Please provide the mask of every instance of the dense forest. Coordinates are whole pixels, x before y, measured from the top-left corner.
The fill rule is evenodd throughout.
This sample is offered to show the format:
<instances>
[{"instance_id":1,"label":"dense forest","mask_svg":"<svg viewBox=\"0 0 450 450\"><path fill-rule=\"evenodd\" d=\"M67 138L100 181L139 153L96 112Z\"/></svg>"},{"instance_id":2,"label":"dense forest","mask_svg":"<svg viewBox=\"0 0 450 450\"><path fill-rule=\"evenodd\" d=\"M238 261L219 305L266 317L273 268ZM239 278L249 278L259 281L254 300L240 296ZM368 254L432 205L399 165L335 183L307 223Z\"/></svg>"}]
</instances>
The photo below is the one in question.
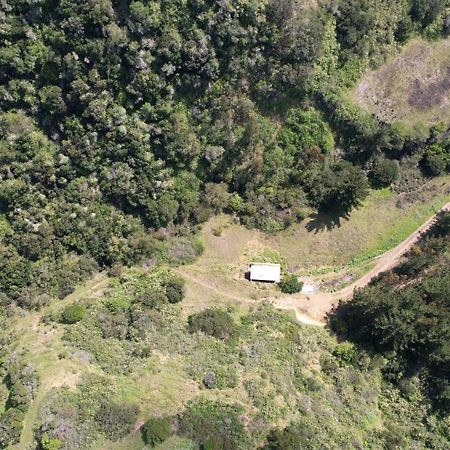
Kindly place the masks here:
<instances>
[{"instance_id":1,"label":"dense forest","mask_svg":"<svg viewBox=\"0 0 450 450\"><path fill-rule=\"evenodd\" d=\"M13 302L29 309L46 303L48 295L64 297L76 284L101 267L133 263L143 258L165 257L165 241L172 236L185 236L184 249L189 257L199 250L187 238L194 227L221 209L236 214L244 224L273 232L284 228L314 209L344 216L366 196L369 188L389 185L398 177L398 161L415 153L429 176L449 170L448 138L443 129L434 129L429 136L414 139L351 104L339 92L354 83L365 67L377 65L412 35L443 36L449 31L446 0L417 0L394 2L379 0L353 0L312 2L243 0L239 1L145 1L7 0L0 4L0 237L0 280L4 305Z\"/></svg>"},{"instance_id":2,"label":"dense forest","mask_svg":"<svg viewBox=\"0 0 450 450\"><path fill-rule=\"evenodd\" d=\"M386 365L383 370L386 377L400 385L402 390L409 396L417 395L418 390L422 389L433 399L437 408L448 413L450 409L450 319L450 213L445 213L433 228L408 254L403 263L390 272L383 273L366 288L356 293L351 302L340 304L331 319L334 329L348 338L384 356L386 360Z\"/></svg>"},{"instance_id":3,"label":"dense forest","mask_svg":"<svg viewBox=\"0 0 450 450\"><path fill-rule=\"evenodd\" d=\"M0 0L0 379L0 449L18 443L24 428L37 450L105 448L135 433L149 449L170 440L176 449L240 449L429 448L439 450L448 447L450 399L449 300L449 216L445 214L431 232L414 247L399 267L382 275L331 314L329 323L342 342L326 330L305 327L266 304L245 311L234 308L209 308L186 315L181 308L187 288L173 267L194 260L204 249L195 232L212 216L224 211L244 226L275 234L317 212L339 223L374 190L394 186L396 193L407 191L412 178L420 173L415 183L450 172L450 128L442 122L414 134L398 124L385 122L354 104L347 95L367 69L378 67L412 38L438 39L450 36L450 0L25 0ZM36 403L41 383L38 358L30 364L25 354L33 346L28 330L43 332L44 355L58 355L54 362L74 371L73 361L83 368L70 386L48 385ZM108 290L69 304L51 299L65 299L77 286L99 271L108 272ZM178 406L154 407L148 392L158 392L158 377L176 381L170 396ZM302 286L293 274L281 287L285 292L297 292ZM38 318L17 329L10 325L24 317ZM32 405L36 405L33 424L25 421ZM172 364L167 372L159 373L167 359ZM18 333L28 336L24 350Z\"/></svg>"}]
</instances>

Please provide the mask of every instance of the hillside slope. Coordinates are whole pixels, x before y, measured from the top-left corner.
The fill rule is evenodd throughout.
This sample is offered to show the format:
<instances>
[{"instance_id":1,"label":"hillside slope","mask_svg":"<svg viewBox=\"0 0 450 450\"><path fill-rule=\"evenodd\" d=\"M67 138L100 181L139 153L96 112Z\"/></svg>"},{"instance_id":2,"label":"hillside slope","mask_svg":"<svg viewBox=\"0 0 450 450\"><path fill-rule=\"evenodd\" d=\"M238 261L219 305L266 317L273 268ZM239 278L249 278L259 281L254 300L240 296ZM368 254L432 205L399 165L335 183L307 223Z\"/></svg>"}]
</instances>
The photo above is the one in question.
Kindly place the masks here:
<instances>
[{"instance_id":1,"label":"hillside slope","mask_svg":"<svg viewBox=\"0 0 450 450\"><path fill-rule=\"evenodd\" d=\"M388 122L403 122L412 128L416 126L430 126L443 122L448 125L450 121L449 103L450 99L450 37L436 42L428 42L424 40L415 40L409 43L400 53L378 69L367 72L352 94L357 103L375 114L382 120Z\"/></svg>"}]
</instances>

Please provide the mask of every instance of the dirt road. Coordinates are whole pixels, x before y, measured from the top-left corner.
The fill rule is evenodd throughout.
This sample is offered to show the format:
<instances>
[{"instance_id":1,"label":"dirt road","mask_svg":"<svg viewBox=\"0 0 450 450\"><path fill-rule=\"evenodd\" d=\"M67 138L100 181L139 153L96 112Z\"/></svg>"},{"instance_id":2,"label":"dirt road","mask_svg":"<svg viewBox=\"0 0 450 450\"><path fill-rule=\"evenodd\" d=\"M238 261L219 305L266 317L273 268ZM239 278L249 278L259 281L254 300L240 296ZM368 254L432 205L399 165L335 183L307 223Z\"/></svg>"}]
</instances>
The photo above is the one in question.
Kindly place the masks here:
<instances>
[{"instance_id":1,"label":"dirt road","mask_svg":"<svg viewBox=\"0 0 450 450\"><path fill-rule=\"evenodd\" d=\"M297 319L304 323L324 326L326 314L337 304L339 300L347 300L352 297L354 290L364 287L376 276L385 271L392 269L398 262L401 256L408 251L433 224L439 213L450 210L450 201L436 214L427 221L397 246L385 253L375 259L376 266L352 284L335 293L327 293L321 292L307 296L299 294L284 297L280 299L273 300L274 306L283 309L290 309L295 311Z\"/></svg>"}]
</instances>

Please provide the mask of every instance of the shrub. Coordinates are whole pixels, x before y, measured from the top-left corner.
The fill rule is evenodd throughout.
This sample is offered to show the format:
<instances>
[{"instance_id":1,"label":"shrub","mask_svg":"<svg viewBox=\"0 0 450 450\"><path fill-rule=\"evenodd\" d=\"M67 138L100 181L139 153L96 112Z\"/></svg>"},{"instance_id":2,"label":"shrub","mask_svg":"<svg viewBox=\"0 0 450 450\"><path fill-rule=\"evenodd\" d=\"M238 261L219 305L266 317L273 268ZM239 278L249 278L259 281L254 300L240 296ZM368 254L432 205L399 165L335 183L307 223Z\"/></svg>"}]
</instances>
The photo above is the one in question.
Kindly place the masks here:
<instances>
[{"instance_id":1,"label":"shrub","mask_svg":"<svg viewBox=\"0 0 450 450\"><path fill-rule=\"evenodd\" d=\"M236 335L237 327L231 315L225 311L217 309L207 309L199 313L189 316L188 321L189 331L192 333L199 331L219 339L226 340Z\"/></svg>"},{"instance_id":2,"label":"shrub","mask_svg":"<svg viewBox=\"0 0 450 450\"><path fill-rule=\"evenodd\" d=\"M114 441L124 437L131 431L136 421L139 411L137 405L127 404L122 405L114 402L108 402L102 404L97 413L95 418L98 423L100 428L108 438Z\"/></svg>"},{"instance_id":3,"label":"shrub","mask_svg":"<svg viewBox=\"0 0 450 450\"><path fill-rule=\"evenodd\" d=\"M57 438L52 438L47 434L49 433L44 433L41 438L40 447L41 445L42 450L59 450L62 446L63 444L61 440Z\"/></svg>"},{"instance_id":4,"label":"shrub","mask_svg":"<svg viewBox=\"0 0 450 450\"><path fill-rule=\"evenodd\" d=\"M62 313L62 319L63 323L69 324L73 324L78 322L82 320L85 314L86 310L84 306L85 305L77 304L73 304L65 307Z\"/></svg>"},{"instance_id":5,"label":"shrub","mask_svg":"<svg viewBox=\"0 0 450 450\"><path fill-rule=\"evenodd\" d=\"M109 338L126 339L128 334L129 317L128 314L121 312L111 314L113 313L99 313L97 318L97 322L99 327L102 332L102 336L106 339Z\"/></svg>"},{"instance_id":6,"label":"shrub","mask_svg":"<svg viewBox=\"0 0 450 450\"><path fill-rule=\"evenodd\" d=\"M215 450L237 450L249 448L253 448L249 442L249 437L240 418L244 412L241 406L222 403L204 399L191 401L187 406L187 408L180 418L180 431L197 442L202 449Z\"/></svg>"},{"instance_id":7,"label":"shrub","mask_svg":"<svg viewBox=\"0 0 450 450\"><path fill-rule=\"evenodd\" d=\"M192 239L178 238L169 249L169 258L171 263L175 265L179 265L189 263L195 260L196 257L202 254L204 250L204 246L202 242L198 239Z\"/></svg>"},{"instance_id":8,"label":"shrub","mask_svg":"<svg viewBox=\"0 0 450 450\"><path fill-rule=\"evenodd\" d=\"M230 195L228 203L228 208L232 211L236 213L241 212L244 206L244 202L242 198L236 193L234 193Z\"/></svg>"},{"instance_id":9,"label":"shrub","mask_svg":"<svg viewBox=\"0 0 450 450\"><path fill-rule=\"evenodd\" d=\"M336 358L341 364L348 364L352 363L355 359L356 355L356 351L354 346L355 345L349 342L343 342L336 345L335 349L333 350L333 354Z\"/></svg>"},{"instance_id":10,"label":"shrub","mask_svg":"<svg viewBox=\"0 0 450 450\"><path fill-rule=\"evenodd\" d=\"M425 173L431 177L438 176L443 174L446 168L446 163L442 155L438 154L427 153L422 160L421 163Z\"/></svg>"},{"instance_id":11,"label":"shrub","mask_svg":"<svg viewBox=\"0 0 450 450\"><path fill-rule=\"evenodd\" d=\"M107 297L104 301L105 306L106 306L109 311L115 313L113 312L125 311L129 309L131 305L131 302L129 298L120 296L115 296L117 297Z\"/></svg>"},{"instance_id":12,"label":"shrub","mask_svg":"<svg viewBox=\"0 0 450 450\"><path fill-rule=\"evenodd\" d=\"M299 281L297 276L289 274L290 275L285 275L280 282L278 286L283 293L292 294L296 293L301 292L303 286L303 282Z\"/></svg>"},{"instance_id":13,"label":"shrub","mask_svg":"<svg viewBox=\"0 0 450 450\"><path fill-rule=\"evenodd\" d=\"M164 283L167 298L170 304L180 303L183 299L185 294L184 285L184 280L179 277L173 277Z\"/></svg>"},{"instance_id":14,"label":"shrub","mask_svg":"<svg viewBox=\"0 0 450 450\"><path fill-rule=\"evenodd\" d=\"M203 383L206 388L211 389L215 387L217 383L217 378L214 372L211 371L206 373L203 379Z\"/></svg>"},{"instance_id":15,"label":"shrub","mask_svg":"<svg viewBox=\"0 0 450 450\"><path fill-rule=\"evenodd\" d=\"M297 450L299 447L299 441L300 439L299 432L294 426L289 426L284 429L275 429L270 432L267 438L267 443L264 447L264 450Z\"/></svg>"},{"instance_id":16,"label":"shrub","mask_svg":"<svg viewBox=\"0 0 450 450\"><path fill-rule=\"evenodd\" d=\"M375 161L374 162L370 172L369 173L369 177L371 184L375 187L385 187L389 186L398 179L399 175L399 166L398 161L384 158L380 158Z\"/></svg>"},{"instance_id":17,"label":"shrub","mask_svg":"<svg viewBox=\"0 0 450 450\"><path fill-rule=\"evenodd\" d=\"M227 185L224 183L206 183L204 193L204 202L216 212L217 212L223 209L228 205L229 201L229 195L227 191Z\"/></svg>"},{"instance_id":18,"label":"shrub","mask_svg":"<svg viewBox=\"0 0 450 450\"><path fill-rule=\"evenodd\" d=\"M0 418L0 448L5 448L13 444L19 442L20 436L22 429L25 413L15 408L9 408Z\"/></svg>"},{"instance_id":19,"label":"shrub","mask_svg":"<svg viewBox=\"0 0 450 450\"><path fill-rule=\"evenodd\" d=\"M152 417L146 421L142 428L142 433L144 442L152 447L154 447L166 440L172 434L170 422L167 418L156 417Z\"/></svg>"},{"instance_id":20,"label":"shrub","mask_svg":"<svg viewBox=\"0 0 450 450\"><path fill-rule=\"evenodd\" d=\"M166 293L161 290L152 288L148 288L148 289L138 295L136 299L139 303L149 308L154 308L159 306L167 302L168 300Z\"/></svg>"}]
</instances>

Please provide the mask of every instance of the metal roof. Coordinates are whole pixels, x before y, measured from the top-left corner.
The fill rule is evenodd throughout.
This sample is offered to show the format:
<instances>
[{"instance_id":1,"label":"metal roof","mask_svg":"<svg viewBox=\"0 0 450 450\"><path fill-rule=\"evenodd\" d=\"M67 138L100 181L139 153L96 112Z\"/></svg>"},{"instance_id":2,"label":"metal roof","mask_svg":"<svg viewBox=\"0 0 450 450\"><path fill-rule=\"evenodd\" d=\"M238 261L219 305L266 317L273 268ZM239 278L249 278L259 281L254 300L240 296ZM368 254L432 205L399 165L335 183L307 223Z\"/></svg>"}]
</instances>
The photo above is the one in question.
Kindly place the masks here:
<instances>
[{"instance_id":1,"label":"metal roof","mask_svg":"<svg viewBox=\"0 0 450 450\"><path fill-rule=\"evenodd\" d=\"M280 264L264 263L251 263L250 268L250 280L261 281L279 282L281 275L281 269Z\"/></svg>"}]
</instances>

